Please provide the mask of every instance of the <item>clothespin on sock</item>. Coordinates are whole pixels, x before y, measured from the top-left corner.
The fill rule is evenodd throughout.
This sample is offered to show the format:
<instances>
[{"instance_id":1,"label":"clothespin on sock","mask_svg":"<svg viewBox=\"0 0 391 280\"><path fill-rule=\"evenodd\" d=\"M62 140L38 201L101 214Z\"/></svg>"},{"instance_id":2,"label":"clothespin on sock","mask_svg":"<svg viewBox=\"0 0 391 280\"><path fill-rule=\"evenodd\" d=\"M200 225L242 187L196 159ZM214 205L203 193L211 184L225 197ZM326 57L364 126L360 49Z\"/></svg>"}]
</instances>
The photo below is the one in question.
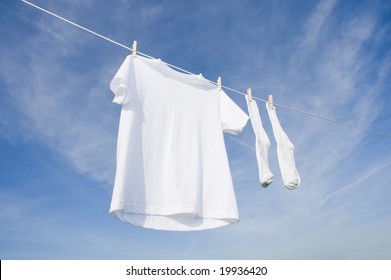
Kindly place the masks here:
<instances>
[{"instance_id":1,"label":"clothespin on sock","mask_svg":"<svg viewBox=\"0 0 391 280\"><path fill-rule=\"evenodd\" d=\"M135 39L133 42L132 50L132 54L133 58L136 58L137 54L137 42Z\"/></svg>"},{"instance_id":2,"label":"clothespin on sock","mask_svg":"<svg viewBox=\"0 0 391 280\"><path fill-rule=\"evenodd\" d=\"M251 102L252 102L252 93L251 88L248 88L247 91L248 100Z\"/></svg>"},{"instance_id":3,"label":"clothespin on sock","mask_svg":"<svg viewBox=\"0 0 391 280\"><path fill-rule=\"evenodd\" d=\"M268 99L269 108L274 110L275 108L273 102L273 97L274 96L270 95L269 94Z\"/></svg>"},{"instance_id":4,"label":"clothespin on sock","mask_svg":"<svg viewBox=\"0 0 391 280\"><path fill-rule=\"evenodd\" d=\"M217 87L220 92L222 89L222 82L221 77L218 77L217 82Z\"/></svg>"}]
</instances>

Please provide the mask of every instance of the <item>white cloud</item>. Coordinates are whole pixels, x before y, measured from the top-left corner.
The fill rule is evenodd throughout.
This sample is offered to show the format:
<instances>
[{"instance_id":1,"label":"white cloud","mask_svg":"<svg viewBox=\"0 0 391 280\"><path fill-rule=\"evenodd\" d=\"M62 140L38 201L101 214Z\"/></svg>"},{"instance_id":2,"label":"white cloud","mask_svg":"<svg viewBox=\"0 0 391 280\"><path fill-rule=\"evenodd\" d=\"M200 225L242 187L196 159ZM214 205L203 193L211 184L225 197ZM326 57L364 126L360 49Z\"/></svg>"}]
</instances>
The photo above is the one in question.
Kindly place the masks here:
<instances>
[{"instance_id":1,"label":"white cloud","mask_svg":"<svg viewBox=\"0 0 391 280\"><path fill-rule=\"evenodd\" d=\"M15 197L11 195L3 193L0 193L0 220L7 219L16 219L21 218L26 211L24 211L30 207L24 203L20 203L15 201ZM12 203L9 202L12 201Z\"/></svg>"},{"instance_id":2,"label":"white cloud","mask_svg":"<svg viewBox=\"0 0 391 280\"><path fill-rule=\"evenodd\" d=\"M290 72L289 81L303 81L302 77L307 75L306 84L294 82L293 90L300 93L300 99L292 99L292 106L297 107L321 116L329 117L345 122L369 128L379 112L373 105L378 94L377 89L384 86L383 82L372 83L365 70L373 67L377 68L376 62L369 53L364 51L363 47L375 32L375 19L370 19L359 21L355 18L346 22L337 32L322 34L325 42L323 46L318 48L308 56L299 49L293 54L294 60L303 61L301 57L306 56L306 63L298 66L295 72ZM325 166L324 172L327 168L332 168L345 157L354 151L356 146L366 134L349 128L315 119L303 123L300 130L298 147L306 147L307 152L314 152L314 165L321 157L322 161L316 164ZM317 147L324 147L323 151ZM368 87L369 83L373 86Z\"/></svg>"},{"instance_id":3,"label":"white cloud","mask_svg":"<svg viewBox=\"0 0 391 280\"><path fill-rule=\"evenodd\" d=\"M74 67L83 67L76 62L69 63L79 56L76 46L83 47L88 41L84 41L76 31L69 31L69 26L60 26L55 20L52 24L39 24L42 31L35 36L31 36L23 45L8 49L4 46L2 51L8 53L1 65L1 73L9 88L9 97L15 109L19 111L19 115L25 124L23 128L36 138L42 141L69 160L82 173L86 173L100 181L111 183L114 176L117 117L118 110L111 103L108 87L109 73L111 65L102 73L96 72L96 78ZM50 36L52 33L65 35Z\"/></svg>"},{"instance_id":4,"label":"white cloud","mask_svg":"<svg viewBox=\"0 0 391 280\"><path fill-rule=\"evenodd\" d=\"M338 0L321 0L318 4L315 10L310 17L305 26L305 35L301 41L301 46L304 47L311 46L316 42L322 27L326 20L329 15L333 9L337 1Z\"/></svg>"}]
</instances>

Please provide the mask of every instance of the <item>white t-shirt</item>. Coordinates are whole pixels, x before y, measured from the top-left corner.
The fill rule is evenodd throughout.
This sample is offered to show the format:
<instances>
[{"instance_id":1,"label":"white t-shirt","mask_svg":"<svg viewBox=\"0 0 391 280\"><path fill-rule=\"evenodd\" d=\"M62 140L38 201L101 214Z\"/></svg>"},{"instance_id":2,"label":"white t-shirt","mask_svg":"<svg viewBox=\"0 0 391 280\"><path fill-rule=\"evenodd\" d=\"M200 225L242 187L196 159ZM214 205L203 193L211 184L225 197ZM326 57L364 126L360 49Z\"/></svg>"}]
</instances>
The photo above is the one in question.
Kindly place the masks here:
<instances>
[{"instance_id":1,"label":"white t-shirt","mask_svg":"<svg viewBox=\"0 0 391 280\"><path fill-rule=\"evenodd\" d=\"M159 59L149 59L139 56L135 58L128 55L111 82L110 87L115 95L114 102L122 105L117 144L117 167L110 212L115 217L123 221L142 227L164 230L200 230L223 226L238 221L238 214L236 202L223 135L223 131L238 135L246 124L248 117L225 93L199 75L189 75L175 71Z\"/></svg>"}]
</instances>

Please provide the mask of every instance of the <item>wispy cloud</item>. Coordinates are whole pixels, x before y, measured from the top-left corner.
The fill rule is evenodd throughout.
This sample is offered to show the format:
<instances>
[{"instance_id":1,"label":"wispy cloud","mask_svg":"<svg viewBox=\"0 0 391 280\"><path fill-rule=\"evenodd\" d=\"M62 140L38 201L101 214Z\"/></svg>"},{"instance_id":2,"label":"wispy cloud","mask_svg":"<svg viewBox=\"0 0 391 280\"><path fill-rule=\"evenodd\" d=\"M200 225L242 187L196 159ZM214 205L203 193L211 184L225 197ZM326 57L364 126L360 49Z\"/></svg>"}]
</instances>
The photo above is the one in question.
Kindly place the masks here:
<instances>
[{"instance_id":1,"label":"wispy cloud","mask_svg":"<svg viewBox=\"0 0 391 280\"><path fill-rule=\"evenodd\" d=\"M31 135L42 141L69 160L82 173L86 173L98 180L112 183L116 140L117 113L114 107L108 110L107 105L111 98L108 88L110 65L105 71L100 73L96 72L97 76L93 79L82 70L82 65L78 63L76 46L85 47L77 32L69 30L68 26L61 26L56 22L49 24L39 24L40 30L39 34L31 37L21 45L15 47L12 51L7 48L8 57L4 57L1 67L1 72L10 89L18 89L16 94L12 90L9 97L14 107L24 120L25 125L22 129L27 129ZM26 47L29 52L22 52ZM52 33L61 35L50 36ZM18 65L23 65L22 70ZM23 77L22 82L18 77Z\"/></svg>"},{"instance_id":2,"label":"wispy cloud","mask_svg":"<svg viewBox=\"0 0 391 280\"><path fill-rule=\"evenodd\" d=\"M305 34L301 41L301 47L308 47L312 45L316 42L321 31L321 29L328 16L333 9L337 2L337 0L321 0L318 4L315 10L310 17L305 25Z\"/></svg>"}]
</instances>

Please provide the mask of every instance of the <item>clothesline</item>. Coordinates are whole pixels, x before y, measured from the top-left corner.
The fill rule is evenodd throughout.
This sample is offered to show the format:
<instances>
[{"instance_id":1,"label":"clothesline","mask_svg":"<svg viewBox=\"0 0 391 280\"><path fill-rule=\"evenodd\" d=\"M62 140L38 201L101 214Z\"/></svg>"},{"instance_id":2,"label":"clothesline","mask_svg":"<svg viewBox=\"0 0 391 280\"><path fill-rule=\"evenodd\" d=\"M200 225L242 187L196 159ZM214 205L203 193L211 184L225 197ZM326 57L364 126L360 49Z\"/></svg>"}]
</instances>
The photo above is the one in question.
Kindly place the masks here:
<instances>
[{"instance_id":1,"label":"clothesline","mask_svg":"<svg viewBox=\"0 0 391 280\"><path fill-rule=\"evenodd\" d=\"M313 117L338 124L357 129L367 132L391 138L391 134L386 133L355 125L347 123L330 118L311 113L295 108L287 106L273 102L273 105L279 107L287 109ZM132 48L100 34L60 16L41 7L25 0L20 0L23 2L50 15L55 17L72 25L76 27L92 34L98 37L128 50L132 51ZM246 96L247 94L241 91L222 85L221 87L230 91ZM195 75L195 74L191 72L181 68L177 66L166 63L169 66L173 68L188 74ZM151 59L156 59L151 56L141 52L137 50L137 54L144 56ZM269 102L263 99L253 96L252 98L256 100L264 102ZM217 83L213 81L207 80L211 83L217 85Z\"/></svg>"}]
</instances>

